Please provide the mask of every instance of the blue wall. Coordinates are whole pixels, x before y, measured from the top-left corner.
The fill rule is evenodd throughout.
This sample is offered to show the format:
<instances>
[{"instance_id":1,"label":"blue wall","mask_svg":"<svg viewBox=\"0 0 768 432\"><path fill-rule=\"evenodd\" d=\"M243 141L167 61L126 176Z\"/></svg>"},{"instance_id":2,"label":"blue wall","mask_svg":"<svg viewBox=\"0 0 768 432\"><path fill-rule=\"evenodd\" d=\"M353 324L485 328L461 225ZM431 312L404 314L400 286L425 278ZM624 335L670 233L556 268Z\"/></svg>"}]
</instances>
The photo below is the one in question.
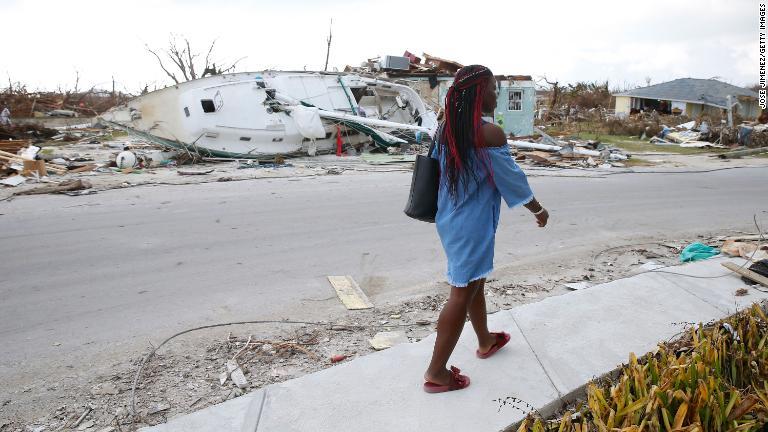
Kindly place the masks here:
<instances>
[{"instance_id":1,"label":"blue wall","mask_svg":"<svg viewBox=\"0 0 768 432\"><path fill-rule=\"evenodd\" d=\"M497 102L497 106L494 115L494 122L501 125L506 134L512 133L516 136L525 136L534 134L534 114L536 106L535 101L535 88L531 82L522 82L522 85L511 81L502 81ZM509 110L509 95L510 91L515 91L522 92L521 107L520 111ZM444 106L447 90L452 81L441 82L439 90L440 103Z\"/></svg>"},{"instance_id":2,"label":"blue wall","mask_svg":"<svg viewBox=\"0 0 768 432\"><path fill-rule=\"evenodd\" d=\"M521 86L517 85L512 82L502 82L499 94L496 111L494 115L494 119L496 123L501 125L507 134L512 133L516 136L520 136L533 135L535 103L535 88L532 86ZM522 109L518 111L513 110L509 110L509 98L510 92L521 92L521 100L520 104Z\"/></svg>"}]
</instances>

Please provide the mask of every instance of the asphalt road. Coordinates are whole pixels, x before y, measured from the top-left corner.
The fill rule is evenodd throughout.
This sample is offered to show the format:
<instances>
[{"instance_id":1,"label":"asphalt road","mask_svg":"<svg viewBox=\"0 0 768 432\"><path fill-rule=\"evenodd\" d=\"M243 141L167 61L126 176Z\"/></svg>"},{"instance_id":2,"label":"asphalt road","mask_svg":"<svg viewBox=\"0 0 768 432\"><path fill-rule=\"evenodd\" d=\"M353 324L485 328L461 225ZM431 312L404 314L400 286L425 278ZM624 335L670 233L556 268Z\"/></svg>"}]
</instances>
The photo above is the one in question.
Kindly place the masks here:
<instances>
[{"instance_id":1,"label":"asphalt road","mask_svg":"<svg viewBox=\"0 0 768 432\"><path fill-rule=\"evenodd\" d=\"M445 268L444 256L433 225L407 219L402 212L411 176L406 173L364 173L366 174L133 188L101 192L90 196L31 196L0 203L0 344L0 384L15 387L30 369L47 362L94 359L105 352L131 352L186 328L223 321L278 318L317 319L345 313L325 276L352 274L375 303L395 301L405 296L434 290ZM530 179L539 200L550 209L551 223L545 230L536 227L533 217L524 209L504 210L497 238L496 265L500 269L558 260L643 238L665 238L734 229L753 230L752 215L756 213L768 224L768 168L680 174L628 174L597 178L534 177Z\"/></svg>"}]
</instances>

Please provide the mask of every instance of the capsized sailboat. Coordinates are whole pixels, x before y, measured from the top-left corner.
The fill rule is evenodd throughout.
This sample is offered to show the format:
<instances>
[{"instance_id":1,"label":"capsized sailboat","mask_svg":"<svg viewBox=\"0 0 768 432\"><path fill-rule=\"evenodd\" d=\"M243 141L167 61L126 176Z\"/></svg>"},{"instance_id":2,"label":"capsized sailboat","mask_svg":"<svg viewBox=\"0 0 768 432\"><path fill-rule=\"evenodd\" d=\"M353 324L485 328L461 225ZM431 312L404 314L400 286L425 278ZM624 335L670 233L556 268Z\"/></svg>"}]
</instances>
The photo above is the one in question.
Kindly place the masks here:
<instances>
[{"instance_id":1,"label":"capsized sailboat","mask_svg":"<svg viewBox=\"0 0 768 432\"><path fill-rule=\"evenodd\" d=\"M256 158L280 155L312 155L335 151L339 142L344 146L357 146L368 142L383 147L430 140L437 128L437 117L413 89L405 85L355 74L340 73L264 71L217 75L181 83L137 97L102 114L101 119L156 143L184 149L209 157Z\"/></svg>"}]
</instances>

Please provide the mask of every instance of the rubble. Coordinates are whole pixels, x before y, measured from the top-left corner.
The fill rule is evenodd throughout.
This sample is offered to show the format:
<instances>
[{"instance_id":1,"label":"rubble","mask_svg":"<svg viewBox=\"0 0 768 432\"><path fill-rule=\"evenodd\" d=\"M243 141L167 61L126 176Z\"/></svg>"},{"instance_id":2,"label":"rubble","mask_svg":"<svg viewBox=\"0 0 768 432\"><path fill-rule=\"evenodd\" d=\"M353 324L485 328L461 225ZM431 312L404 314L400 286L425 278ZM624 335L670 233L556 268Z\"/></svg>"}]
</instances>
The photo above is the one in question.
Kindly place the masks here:
<instances>
[{"instance_id":1,"label":"rubble","mask_svg":"<svg viewBox=\"0 0 768 432\"><path fill-rule=\"evenodd\" d=\"M595 141L569 138L563 139L555 139L539 129L535 129L541 136L537 141L530 137L528 140L512 139L507 140L516 162L524 162L536 165L563 168L610 168L623 166L620 161L625 161L631 158L631 154L618 148Z\"/></svg>"}]
</instances>

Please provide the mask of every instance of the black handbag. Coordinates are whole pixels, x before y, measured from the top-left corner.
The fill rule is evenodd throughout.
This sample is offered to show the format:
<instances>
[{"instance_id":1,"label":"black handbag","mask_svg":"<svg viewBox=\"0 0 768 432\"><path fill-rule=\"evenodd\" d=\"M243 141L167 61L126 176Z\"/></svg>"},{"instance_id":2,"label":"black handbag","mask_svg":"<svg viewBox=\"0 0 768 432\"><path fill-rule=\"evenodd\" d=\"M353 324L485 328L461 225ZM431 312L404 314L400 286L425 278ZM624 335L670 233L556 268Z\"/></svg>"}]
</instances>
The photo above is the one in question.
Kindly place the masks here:
<instances>
[{"instance_id":1,"label":"black handbag","mask_svg":"<svg viewBox=\"0 0 768 432\"><path fill-rule=\"evenodd\" d=\"M407 216L425 222L434 223L437 211L437 204L440 174L439 161L431 157L437 141L433 141L426 156L422 155L417 155L414 167L409 197L404 211Z\"/></svg>"}]
</instances>

